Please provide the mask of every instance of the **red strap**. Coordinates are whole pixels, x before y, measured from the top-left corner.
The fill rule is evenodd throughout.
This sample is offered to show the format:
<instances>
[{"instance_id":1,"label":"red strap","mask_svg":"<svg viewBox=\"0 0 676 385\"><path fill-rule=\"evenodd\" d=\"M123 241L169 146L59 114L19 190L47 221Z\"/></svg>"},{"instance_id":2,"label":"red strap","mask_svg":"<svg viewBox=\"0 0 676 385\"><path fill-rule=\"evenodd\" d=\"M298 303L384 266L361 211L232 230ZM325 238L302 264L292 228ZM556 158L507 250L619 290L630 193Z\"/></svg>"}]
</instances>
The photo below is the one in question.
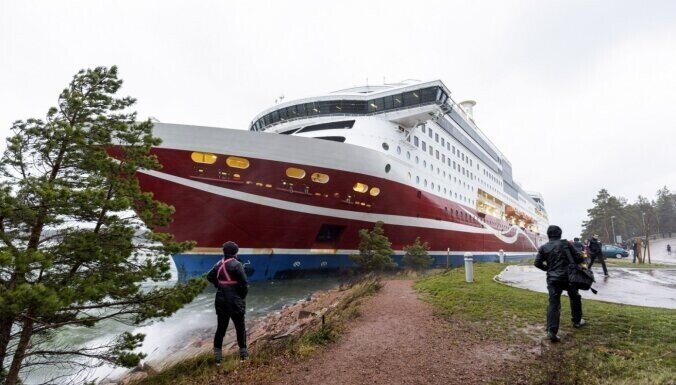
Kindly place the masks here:
<instances>
[{"instance_id":1,"label":"red strap","mask_svg":"<svg viewBox=\"0 0 676 385\"><path fill-rule=\"evenodd\" d=\"M233 258L228 258L230 259L226 259L222 260L217 273L217 277L218 285L221 286L230 285L234 285L238 283L237 281L233 280L232 280L227 271L226 264L230 261L235 259ZM225 274L225 278L224 280L220 278L221 274L221 270Z\"/></svg>"}]
</instances>

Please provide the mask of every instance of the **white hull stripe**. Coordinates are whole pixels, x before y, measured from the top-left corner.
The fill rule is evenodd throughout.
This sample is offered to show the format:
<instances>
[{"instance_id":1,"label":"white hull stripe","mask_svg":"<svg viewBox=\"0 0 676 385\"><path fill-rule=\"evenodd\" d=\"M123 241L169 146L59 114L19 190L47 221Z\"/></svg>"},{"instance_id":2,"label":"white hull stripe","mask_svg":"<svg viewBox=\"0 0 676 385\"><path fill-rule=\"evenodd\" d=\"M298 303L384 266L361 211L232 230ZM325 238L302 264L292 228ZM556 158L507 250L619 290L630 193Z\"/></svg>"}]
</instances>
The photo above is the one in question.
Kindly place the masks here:
<instances>
[{"instance_id":1,"label":"white hull stripe","mask_svg":"<svg viewBox=\"0 0 676 385\"><path fill-rule=\"evenodd\" d=\"M272 248L240 248L238 254L245 255L312 255L323 254L328 256L333 255L349 255L358 254L360 250L352 249L294 249ZM199 255L222 255L222 248L196 248L191 251L187 251L180 254ZM427 252L435 256L445 256L449 254L453 256L464 255L468 250L453 250L449 251L443 250L432 251ZM516 252L504 252L505 256L516 256L531 255L535 253L534 251L518 251ZM469 250L474 256L493 255L497 255L498 251L473 251ZM404 251L400 250L394 250L394 255L405 255Z\"/></svg>"},{"instance_id":2,"label":"white hull stripe","mask_svg":"<svg viewBox=\"0 0 676 385\"><path fill-rule=\"evenodd\" d=\"M504 242L507 242L504 240L509 238L503 234L510 232L512 229L516 229L518 235L519 232L524 232L518 226L512 225L508 229L502 233L496 230L494 235ZM488 229L493 229L477 216L474 215L474 214L462 207L460 208L467 213L471 217ZM526 238L532 245L536 249L538 249L537 245L534 243L530 237L526 236Z\"/></svg>"},{"instance_id":3,"label":"white hull stripe","mask_svg":"<svg viewBox=\"0 0 676 385\"><path fill-rule=\"evenodd\" d=\"M139 172L161 179L198 190L225 197L255 204L301 213L374 223L382 220L385 224L412 227L417 227L459 232L494 235L504 242L511 244L516 242L521 229L511 237L504 236L492 228L481 228L445 221L422 218L395 215L367 213L321 207L297 203L224 188L152 170L144 170Z\"/></svg>"}]
</instances>

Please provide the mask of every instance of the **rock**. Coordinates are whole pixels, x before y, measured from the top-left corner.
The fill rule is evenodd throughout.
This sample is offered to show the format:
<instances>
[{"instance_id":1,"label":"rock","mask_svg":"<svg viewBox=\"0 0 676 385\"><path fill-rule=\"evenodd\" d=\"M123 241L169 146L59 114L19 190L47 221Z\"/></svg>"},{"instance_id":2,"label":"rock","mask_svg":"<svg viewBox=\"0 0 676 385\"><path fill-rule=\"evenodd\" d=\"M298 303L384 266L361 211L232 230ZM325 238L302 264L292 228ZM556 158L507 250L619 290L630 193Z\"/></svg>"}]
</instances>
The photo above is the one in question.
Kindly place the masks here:
<instances>
[{"instance_id":1,"label":"rock","mask_svg":"<svg viewBox=\"0 0 676 385\"><path fill-rule=\"evenodd\" d=\"M147 362L147 361L143 363L142 367L143 371L149 374L150 375L154 375L159 373L162 369L160 365L153 362Z\"/></svg>"},{"instance_id":2,"label":"rock","mask_svg":"<svg viewBox=\"0 0 676 385\"><path fill-rule=\"evenodd\" d=\"M309 311L305 310L300 310L298 313L298 314L297 318L300 320L313 317L315 315L314 312Z\"/></svg>"}]
</instances>

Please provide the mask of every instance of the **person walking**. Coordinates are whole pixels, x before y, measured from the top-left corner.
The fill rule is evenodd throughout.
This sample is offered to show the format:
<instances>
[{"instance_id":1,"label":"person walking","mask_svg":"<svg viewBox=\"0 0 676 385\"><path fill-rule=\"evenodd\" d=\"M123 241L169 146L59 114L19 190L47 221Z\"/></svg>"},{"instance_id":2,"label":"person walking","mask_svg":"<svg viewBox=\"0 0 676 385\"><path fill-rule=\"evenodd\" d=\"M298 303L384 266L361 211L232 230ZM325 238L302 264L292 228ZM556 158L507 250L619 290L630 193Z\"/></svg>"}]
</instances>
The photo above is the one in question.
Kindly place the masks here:
<instances>
[{"instance_id":1,"label":"person walking","mask_svg":"<svg viewBox=\"0 0 676 385\"><path fill-rule=\"evenodd\" d=\"M547 337L553 342L561 341L558 335L561 305L560 296L565 289L568 293L571 309L573 327L578 328L584 326L587 322L583 319L581 297L577 289L570 286L568 279L569 253L575 263L583 263L584 259L574 246L565 239L561 239L562 231L560 227L551 224L547 230L549 241L539 248L534 264L539 269L547 272L547 287L549 295L549 304L547 308Z\"/></svg>"},{"instance_id":2,"label":"person walking","mask_svg":"<svg viewBox=\"0 0 676 385\"><path fill-rule=\"evenodd\" d=\"M229 241L223 245L223 258L207 273L207 280L213 284L217 289L215 300L215 306L217 317L217 329L215 333L213 353L217 365L222 361L222 349L223 341L230 319L233 321L236 331L240 360L248 360L248 353L246 340L245 313L246 308L245 299L248 293L248 284L247 277L242 264L237 257L239 249L235 242Z\"/></svg>"},{"instance_id":3,"label":"person walking","mask_svg":"<svg viewBox=\"0 0 676 385\"><path fill-rule=\"evenodd\" d=\"M580 238L576 237L574 239L573 245L578 252L582 253L584 249L584 245L580 240Z\"/></svg>"},{"instance_id":4,"label":"person walking","mask_svg":"<svg viewBox=\"0 0 676 385\"><path fill-rule=\"evenodd\" d=\"M669 244L667 244L667 253L670 257L671 253L671 245Z\"/></svg>"},{"instance_id":5,"label":"person walking","mask_svg":"<svg viewBox=\"0 0 676 385\"><path fill-rule=\"evenodd\" d=\"M632 243L632 252L633 250L632 257L632 263L636 263L637 259L639 255L639 244L635 238Z\"/></svg>"},{"instance_id":6,"label":"person walking","mask_svg":"<svg viewBox=\"0 0 676 385\"><path fill-rule=\"evenodd\" d=\"M589 241L590 258L590 262L588 267L591 271L592 266L597 258L602 265L605 277L609 276L608 272L603 255L602 250L602 243L599 241L597 233L596 235L595 233Z\"/></svg>"}]
</instances>

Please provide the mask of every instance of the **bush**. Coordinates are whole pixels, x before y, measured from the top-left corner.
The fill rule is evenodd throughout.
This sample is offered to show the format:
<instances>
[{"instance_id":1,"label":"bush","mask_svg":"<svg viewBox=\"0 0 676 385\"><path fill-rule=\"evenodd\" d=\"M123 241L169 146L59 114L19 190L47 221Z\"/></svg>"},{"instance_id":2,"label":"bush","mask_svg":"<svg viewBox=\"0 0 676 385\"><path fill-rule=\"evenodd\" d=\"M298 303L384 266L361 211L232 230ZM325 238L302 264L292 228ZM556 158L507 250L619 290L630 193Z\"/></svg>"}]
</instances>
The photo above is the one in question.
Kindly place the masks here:
<instances>
[{"instance_id":1,"label":"bush","mask_svg":"<svg viewBox=\"0 0 676 385\"><path fill-rule=\"evenodd\" d=\"M403 258L403 264L407 267L416 270L420 270L428 268L432 262L433 258L429 256L428 252L430 248L427 242L421 243L420 238L421 237L417 237L415 241L412 245L408 245L404 247L405 254Z\"/></svg>"},{"instance_id":2,"label":"bush","mask_svg":"<svg viewBox=\"0 0 676 385\"><path fill-rule=\"evenodd\" d=\"M391 243L384 232L382 220L375 223L373 230L370 231L366 229L359 230L359 236L361 240L359 246L359 254L350 256L351 260L361 268L366 271L381 271L393 268L397 266L390 256L394 253L391 247Z\"/></svg>"}]
</instances>

